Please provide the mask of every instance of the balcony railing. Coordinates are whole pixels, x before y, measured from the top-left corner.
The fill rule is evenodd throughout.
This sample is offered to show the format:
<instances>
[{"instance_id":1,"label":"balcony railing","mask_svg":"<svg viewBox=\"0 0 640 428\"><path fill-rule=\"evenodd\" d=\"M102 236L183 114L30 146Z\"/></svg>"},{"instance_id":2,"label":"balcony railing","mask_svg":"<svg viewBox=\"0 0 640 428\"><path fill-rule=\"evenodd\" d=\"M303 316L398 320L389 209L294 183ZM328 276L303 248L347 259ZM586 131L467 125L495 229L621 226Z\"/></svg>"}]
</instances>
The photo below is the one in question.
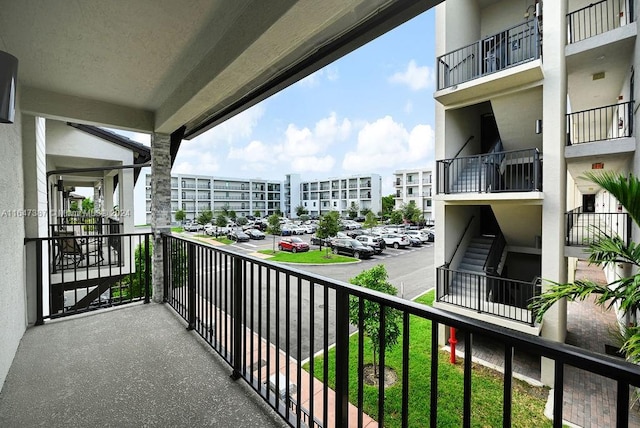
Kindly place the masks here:
<instances>
[{"instance_id":1,"label":"balcony railing","mask_svg":"<svg viewBox=\"0 0 640 428\"><path fill-rule=\"evenodd\" d=\"M633 0L602 0L570 13L567 15L568 31L568 43L574 43L612 30L623 26L633 22Z\"/></svg>"},{"instance_id":2,"label":"balcony railing","mask_svg":"<svg viewBox=\"0 0 640 428\"><path fill-rule=\"evenodd\" d=\"M570 246L587 246L603 238L607 235L611 237L619 237L626 244L631 243L632 220L628 213L617 212L611 213L589 212L583 212L583 207L579 207L566 213L566 230L565 245Z\"/></svg>"},{"instance_id":3,"label":"balcony railing","mask_svg":"<svg viewBox=\"0 0 640 428\"><path fill-rule=\"evenodd\" d=\"M26 239L25 244L34 248L33 253L26 253L35 257L30 261L35 268L37 287L37 324L42 324L44 319L51 319L142 300L149 301L150 272L152 247L150 234L120 234L76 235L70 234L44 238Z\"/></svg>"},{"instance_id":4,"label":"balcony railing","mask_svg":"<svg viewBox=\"0 0 640 428\"><path fill-rule=\"evenodd\" d=\"M541 50L541 34L538 19L534 18L521 24L516 25L484 39L443 55L437 58L438 76L438 90L453 86L539 58Z\"/></svg>"},{"instance_id":5,"label":"balcony railing","mask_svg":"<svg viewBox=\"0 0 640 428\"><path fill-rule=\"evenodd\" d=\"M634 101L629 102L600 107L572 113L566 115L567 125L567 145L571 145L606 140L628 137L633 136L633 112Z\"/></svg>"},{"instance_id":6,"label":"balcony railing","mask_svg":"<svg viewBox=\"0 0 640 428\"><path fill-rule=\"evenodd\" d=\"M355 307L360 316L358 328L362 331L364 304L380 305L379 327L385 330L387 308L399 310L403 337L411 336L409 320L414 317L430 320L432 336L430 347L433 356L430 367L411 365L408 340L401 340L403 373L400 380L398 417L402 426L408 426L410 418L409 383L410 371L429 372L431 386L428 399L422 404L429 409L431 426L438 426L438 402L442 393L438 379L439 325L455 327L465 339L463 398L463 420L468 427L471 419L473 335L489 336L505 348L503 407L503 426L510 426L512 418L512 386L514 349L524 350L555 361L554 400L553 413L556 426L561 426L564 388L563 371L566 364L617 381L617 422L623 427L629 416L629 386L640 386L640 373L635 365L614 358L533 336L520 334L500 327L338 281L165 234L163 238L164 270L164 294L167 302L187 321L189 328L201 336L232 368L234 378L241 378L293 427L312 422L314 426L353 426L364 426L363 399L364 390L363 362L364 338L360 335L355 347L350 349L349 307ZM513 299L523 302L528 299L513 288L524 288L518 282L486 278L486 287L494 299L503 299L504 303L491 302L494 306L511 307ZM377 391L377 423L384 427L386 389L382 381ZM318 355L335 367L335 383L332 389L316 377L329 378L329 364L317 365L315 359ZM378 367L383 378L385 370L385 335L380 335ZM531 322L533 315L518 307L524 322ZM350 352L358 353L356 368L350 368ZM350 370L357 370L354 382L350 385ZM538 288L536 283L530 285L531 296ZM452 275L451 271L440 269L438 273ZM438 297L449 295L438 290ZM356 393L348 392L351 385ZM302 368L301 361L309 361Z\"/></svg>"},{"instance_id":7,"label":"balcony railing","mask_svg":"<svg viewBox=\"0 0 640 428\"><path fill-rule=\"evenodd\" d=\"M525 150L504 151L437 161L436 167L437 181L437 194L472 193L517 192L542 191L542 161L538 149L523 149Z\"/></svg>"},{"instance_id":8,"label":"balcony railing","mask_svg":"<svg viewBox=\"0 0 640 428\"><path fill-rule=\"evenodd\" d=\"M538 279L528 282L494 276L454 270L450 269L445 266L439 266L437 270L437 287L436 300L442 302L503 318L534 326L535 314L527 308L533 297L538 295L540 291L540 284Z\"/></svg>"}]
</instances>

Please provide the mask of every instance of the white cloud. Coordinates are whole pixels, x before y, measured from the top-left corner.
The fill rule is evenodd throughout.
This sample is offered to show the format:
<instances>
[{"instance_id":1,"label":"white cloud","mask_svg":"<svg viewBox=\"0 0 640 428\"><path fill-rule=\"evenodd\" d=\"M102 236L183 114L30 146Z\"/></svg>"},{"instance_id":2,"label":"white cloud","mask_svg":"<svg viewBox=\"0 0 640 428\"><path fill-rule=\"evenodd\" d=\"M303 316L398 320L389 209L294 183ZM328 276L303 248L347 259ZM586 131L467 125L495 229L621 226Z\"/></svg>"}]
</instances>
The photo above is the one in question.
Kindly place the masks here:
<instances>
[{"instance_id":1,"label":"white cloud","mask_svg":"<svg viewBox=\"0 0 640 428\"><path fill-rule=\"evenodd\" d=\"M401 123L396 123L390 115L367 124L359 131L356 150L345 153L342 165L344 170L354 172L374 172L394 168L404 168L427 164L433 156L434 140L434 133L430 125L419 125L408 132Z\"/></svg>"},{"instance_id":2,"label":"white cloud","mask_svg":"<svg viewBox=\"0 0 640 428\"><path fill-rule=\"evenodd\" d=\"M413 105L412 101L408 101L405 105L404 110L405 113L410 114L413 112Z\"/></svg>"},{"instance_id":3,"label":"white cloud","mask_svg":"<svg viewBox=\"0 0 640 428\"><path fill-rule=\"evenodd\" d=\"M322 157L310 156L305 157L305 156L295 158L291 163L291 168L293 172L322 172L322 173L331 171L335 163L335 159L330 155Z\"/></svg>"},{"instance_id":4,"label":"white cloud","mask_svg":"<svg viewBox=\"0 0 640 428\"><path fill-rule=\"evenodd\" d=\"M229 152L228 157L230 159L236 159L243 160L250 163L259 163L263 161L272 159L272 149L262 142L257 140L255 140L250 142L247 146L239 148L232 147Z\"/></svg>"},{"instance_id":5,"label":"white cloud","mask_svg":"<svg viewBox=\"0 0 640 428\"><path fill-rule=\"evenodd\" d=\"M299 128L293 124L289 124L285 133L285 139L281 146L274 150L280 153L280 158L284 160L292 158L314 156L326 152L328 148L337 142L341 142L347 140L351 133L351 122L347 119L343 119L340 123L335 113L331 113L328 117L319 120L315 125L313 131L307 127L303 128Z\"/></svg>"},{"instance_id":6,"label":"white cloud","mask_svg":"<svg viewBox=\"0 0 640 428\"><path fill-rule=\"evenodd\" d=\"M179 152L176 158L174 165L172 169L172 173L194 174L199 175L216 175L220 168L220 164L218 158L210 153L207 152L203 153L199 156L192 156Z\"/></svg>"},{"instance_id":7,"label":"white cloud","mask_svg":"<svg viewBox=\"0 0 640 428\"><path fill-rule=\"evenodd\" d=\"M433 70L427 66L418 67L415 60L411 60L408 65L406 70L403 72L397 72L390 77L389 78L389 82L399 84L407 85L411 90L416 91L430 87L434 82L435 78Z\"/></svg>"},{"instance_id":8,"label":"white cloud","mask_svg":"<svg viewBox=\"0 0 640 428\"><path fill-rule=\"evenodd\" d=\"M201 150L211 150L225 144L230 145L237 141L247 140L251 137L261 118L264 116L265 108L263 104L258 104L250 108L191 140L194 146Z\"/></svg>"}]
</instances>

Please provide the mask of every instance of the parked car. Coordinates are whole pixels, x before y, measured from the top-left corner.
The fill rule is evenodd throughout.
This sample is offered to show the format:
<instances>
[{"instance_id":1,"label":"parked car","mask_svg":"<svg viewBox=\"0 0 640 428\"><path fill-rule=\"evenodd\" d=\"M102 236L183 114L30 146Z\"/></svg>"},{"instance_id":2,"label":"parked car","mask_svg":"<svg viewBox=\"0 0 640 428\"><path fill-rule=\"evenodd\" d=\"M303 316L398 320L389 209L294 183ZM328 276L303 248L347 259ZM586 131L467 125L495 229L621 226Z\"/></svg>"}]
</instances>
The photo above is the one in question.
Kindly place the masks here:
<instances>
[{"instance_id":1,"label":"parked car","mask_svg":"<svg viewBox=\"0 0 640 428\"><path fill-rule=\"evenodd\" d=\"M409 239L410 245L410 246L415 247L422 246L422 239L417 236L416 236L405 234L402 235L406 237Z\"/></svg>"},{"instance_id":2,"label":"parked car","mask_svg":"<svg viewBox=\"0 0 640 428\"><path fill-rule=\"evenodd\" d=\"M204 226L194 221L190 222L188 222L183 225L183 229L184 231L195 232L200 231L204 229Z\"/></svg>"},{"instance_id":3,"label":"parked car","mask_svg":"<svg viewBox=\"0 0 640 428\"><path fill-rule=\"evenodd\" d=\"M239 242L246 242L250 240L250 239L249 235L244 232L240 230L232 230L227 233L227 238L234 241Z\"/></svg>"},{"instance_id":4,"label":"parked car","mask_svg":"<svg viewBox=\"0 0 640 428\"><path fill-rule=\"evenodd\" d=\"M245 231L245 232L250 238L251 239L257 239L255 240L265 239L265 234L261 231L257 229L253 228Z\"/></svg>"},{"instance_id":5,"label":"parked car","mask_svg":"<svg viewBox=\"0 0 640 428\"><path fill-rule=\"evenodd\" d=\"M311 237L311 245L328 246L330 246L331 242L331 238L320 238L315 235Z\"/></svg>"},{"instance_id":6,"label":"parked car","mask_svg":"<svg viewBox=\"0 0 640 428\"><path fill-rule=\"evenodd\" d=\"M429 242L428 234L418 230L406 230L404 234L405 234L411 237L415 237L419 239L422 243L426 243Z\"/></svg>"},{"instance_id":7,"label":"parked car","mask_svg":"<svg viewBox=\"0 0 640 428\"><path fill-rule=\"evenodd\" d=\"M355 239L347 238L348 239L340 238L338 239L334 239L331 246L334 254L342 254L351 256L355 258L361 259L368 258L374 255L375 251L372 247L364 245L363 243Z\"/></svg>"},{"instance_id":8,"label":"parked car","mask_svg":"<svg viewBox=\"0 0 640 428\"><path fill-rule=\"evenodd\" d=\"M405 248L410 245L409 237L405 235L401 235L390 233L384 233L379 236L385 241L387 246L391 246L396 249L401 248Z\"/></svg>"},{"instance_id":9,"label":"parked car","mask_svg":"<svg viewBox=\"0 0 640 428\"><path fill-rule=\"evenodd\" d=\"M386 247L385 241L381 238L370 235L361 235L354 238L359 241L365 245L372 247L377 254L381 254Z\"/></svg>"},{"instance_id":10,"label":"parked car","mask_svg":"<svg viewBox=\"0 0 640 428\"><path fill-rule=\"evenodd\" d=\"M351 230L348 230L344 233L350 237L355 239L358 236L365 234L365 232L361 229L355 229Z\"/></svg>"},{"instance_id":11,"label":"parked car","mask_svg":"<svg viewBox=\"0 0 640 428\"><path fill-rule=\"evenodd\" d=\"M309 250L309 244L297 237L283 237L278 244L279 250L284 251L290 251L294 253L300 252L304 252Z\"/></svg>"}]
</instances>

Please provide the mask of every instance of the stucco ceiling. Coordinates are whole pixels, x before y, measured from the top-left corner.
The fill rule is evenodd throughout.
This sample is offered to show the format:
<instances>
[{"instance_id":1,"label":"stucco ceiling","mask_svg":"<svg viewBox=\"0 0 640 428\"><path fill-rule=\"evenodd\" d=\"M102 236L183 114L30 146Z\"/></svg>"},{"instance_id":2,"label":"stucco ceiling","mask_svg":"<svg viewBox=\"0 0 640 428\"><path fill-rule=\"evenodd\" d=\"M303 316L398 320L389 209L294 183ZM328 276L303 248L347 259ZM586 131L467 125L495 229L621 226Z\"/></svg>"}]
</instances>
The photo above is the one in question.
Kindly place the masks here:
<instances>
[{"instance_id":1,"label":"stucco ceiling","mask_svg":"<svg viewBox=\"0 0 640 428\"><path fill-rule=\"evenodd\" d=\"M443 0L283 0L275 1L253 0L60 0L0 1L0 48L19 58L20 101L23 112L72 121L141 131L172 132L183 125L187 125L187 134L194 135L274 93L387 31L438 4Z\"/></svg>"}]
</instances>

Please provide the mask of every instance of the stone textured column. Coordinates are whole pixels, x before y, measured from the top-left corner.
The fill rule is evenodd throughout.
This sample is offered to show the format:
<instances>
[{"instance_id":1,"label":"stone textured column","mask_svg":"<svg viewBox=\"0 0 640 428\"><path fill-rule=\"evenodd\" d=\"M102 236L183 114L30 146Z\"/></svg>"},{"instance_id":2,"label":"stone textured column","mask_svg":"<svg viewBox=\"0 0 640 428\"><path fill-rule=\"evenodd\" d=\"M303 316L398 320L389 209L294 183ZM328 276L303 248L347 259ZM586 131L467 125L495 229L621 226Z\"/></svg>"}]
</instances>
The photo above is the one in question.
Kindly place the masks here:
<instances>
[{"instance_id":1,"label":"stone textured column","mask_svg":"<svg viewBox=\"0 0 640 428\"><path fill-rule=\"evenodd\" d=\"M161 234L170 232L171 212L171 174L170 135L153 133L151 140L151 153L152 157L151 164L151 224L153 236L152 285L152 296L154 302L162 302L164 297L164 283L162 241Z\"/></svg>"}]
</instances>

